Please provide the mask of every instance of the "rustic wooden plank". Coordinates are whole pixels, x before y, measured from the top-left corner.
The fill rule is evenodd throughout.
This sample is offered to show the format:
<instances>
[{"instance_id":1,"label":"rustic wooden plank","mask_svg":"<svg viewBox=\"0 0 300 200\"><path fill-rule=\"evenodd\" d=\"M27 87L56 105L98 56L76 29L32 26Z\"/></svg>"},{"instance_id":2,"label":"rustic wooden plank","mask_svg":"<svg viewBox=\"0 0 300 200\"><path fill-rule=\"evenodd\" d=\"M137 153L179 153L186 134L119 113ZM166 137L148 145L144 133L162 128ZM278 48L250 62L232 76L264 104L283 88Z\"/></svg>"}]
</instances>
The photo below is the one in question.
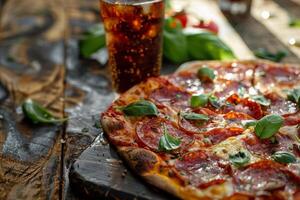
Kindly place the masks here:
<instances>
[{"instance_id":1,"label":"rustic wooden plank","mask_svg":"<svg viewBox=\"0 0 300 200\"><path fill-rule=\"evenodd\" d=\"M66 58L67 62L67 87L65 93L65 110L68 114L70 119L66 128L66 134L65 138L66 146L64 150L65 171L64 184L64 198L66 199L77 198L70 192L69 183L69 171L72 163L93 141L96 137L100 133L98 129L94 127L95 122L99 120L99 116L116 96L112 91L111 85L108 74L104 66L93 60L82 59L79 55L78 39L82 34L85 31L93 25L100 22L100 16L98 7L99 5L99 0L89 0L83 2L79 0L70 0L65 4L67 5L68 21L69 25L68 26L67 54Z\"/></svg>"},{"instance_id":2,"label":"rustic wooden plank","mask_svg":"<svg viewBox=\"0 0 300 200\"><path fill-rule=\"evenodd\" d=\"M295 59L288 58L286 61L294 62L296 63L300 61L300 48L295 46L290 46L288 41L292 38L300 40L300 28L292 28L288 25L291 17L294 18L300 18L300 5L296 3L289 0L285 1L280 0L272 1L255 0L253 5L252 14L257 21L265 26L275 38L281 42L285 47L281 47L288 49L291 53L290 57L295 57ZM262 16L262 12L269 11L273 16L268 19L264 19ZM271 48L273 47L273 42L272 44L270 40L268 47ZM264 39L267 39L267 35L265 35Z\"/></svg>"},{"instance_id":3,"label":"rustic wooden plank","mask_svg":"<svg viewBox=\"0 0 300 200\"><path fill-rule=\"evenodd\" d=\"M47 107L57 116L63 116L63 103L61 99L63 95L65 70L63 65L64 61L63 54L63 30L62 25L64 20L61 0L49 1L43 0L39 1L27 0L19 1L11 0L6 3L2 12L0 27L0 114L0 199L59 199L61 154L60 156L61 145L60 141L62 128L56 125L48 126L31 125L28 121L24 120L19 106L25 99L29 97L37 101Z\"/></svg>"},{"instance_id":4,"label":"rustic wooden plank","mask_svg":"<svg viewBox=\"0 0 300 200\"><path fill-rule=\"evenodd\" d=\"M244 18L229 16L227 16L231 24L234 28L239 34L243 40L253 52L259 48L265 48L272 52L276 52L280 50L285 50L289 55L281 62L298 63L300 58L297 56L299 48L289 46L287 43L288 39L284 38L282 33L293 35L296 35L292 33L298 33L299 30L293 30L288 27L288 20L287 13L282 11L278 12L278 5L274 11L274 5L273 1L268 1L254 0L252 8L251 16ZM261 15L263 11L269 11L277 16L264 21Z\"/></svg>"}]
</instances>

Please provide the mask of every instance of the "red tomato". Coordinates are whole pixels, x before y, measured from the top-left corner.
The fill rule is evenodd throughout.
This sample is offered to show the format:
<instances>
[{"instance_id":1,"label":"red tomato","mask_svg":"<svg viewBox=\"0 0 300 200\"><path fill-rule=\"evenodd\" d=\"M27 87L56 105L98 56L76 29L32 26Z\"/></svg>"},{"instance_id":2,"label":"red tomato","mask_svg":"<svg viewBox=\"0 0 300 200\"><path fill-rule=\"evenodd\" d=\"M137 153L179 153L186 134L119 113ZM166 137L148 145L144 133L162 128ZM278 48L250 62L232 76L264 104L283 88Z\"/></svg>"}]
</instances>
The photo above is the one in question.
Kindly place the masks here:
<instances>
[{"instance_id":1,"label":"red tomato","mask_svg":"<svg viewBox=\"0 0 300 200\"><path fill-rule=\"evenodd\" d=\"M219 30L218 26L215 22L211 21L207 21L201 20L200 21L197 25L193 25L193 27L198 28L200 28L208 30L212 32L213 33L218 34Z\"/></svg>"},{"instance_id":2,"label":"red tomato","mask_svg":"<svg viewBox=\"0 0 300 200\"><path fill-rule=\"evenodd\" d=\"M177 19L181 22L183 28L185 28L187 25L188 19L187 15L183 10L182 12L176 13L173 17Z\"/></svg>"}]
</instances>

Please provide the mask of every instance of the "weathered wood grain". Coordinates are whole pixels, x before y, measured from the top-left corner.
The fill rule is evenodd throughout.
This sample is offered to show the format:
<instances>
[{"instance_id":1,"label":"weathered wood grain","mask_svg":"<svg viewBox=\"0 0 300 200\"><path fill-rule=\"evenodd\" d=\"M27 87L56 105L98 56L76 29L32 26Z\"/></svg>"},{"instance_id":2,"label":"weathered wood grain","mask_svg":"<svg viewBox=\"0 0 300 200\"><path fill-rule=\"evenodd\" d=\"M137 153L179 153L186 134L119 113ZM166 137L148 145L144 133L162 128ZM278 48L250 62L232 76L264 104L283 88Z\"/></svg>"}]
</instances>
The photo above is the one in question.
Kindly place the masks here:
<instances>
[{"instance_id":1,"label":"weathered wood grain","mask_svg":"<svg viewBox=\"0 0 300 200\"><path fill-rule=\"evenodd\" d=\"M281 0L271 1L255 0L253 6L252 12L252 16L264 26L268 30L271 35L281 42L281 44L285 46L284 49L288 49L291 55L284 61L289 62L299 63L300 59L300 48L296 46L290 46L289 41L292 37L296 40L300 40L300 29L295 27L289 27L289 23L291 19L295 19L300 18L300 5L292 1L285 1ZM268 11L272 16L268 19L263 19L262 13ZM270 40L268 48L271 49L273 48L273 44ZM298 59L292 59L292 57L296 57L297 55ZM266 38L267 34L264 34L264 38Z\"/></svg>"},{"instance_id":2,"label":"weathered wood grain","mask_svg":"<svg viewBox=\"0 0 300 200\"><path fill-rule=\"evenodd\" d=\"M61 1L47 1L43 0L39 1L28 0L18 1L10 0L5 5L2 12L0 28L0 120L0 199L59 199L60 195L61 142L60 142L62 127L58 125L44 126L34 125L24 119L19 106L27 98L31 98L45 106L49 109L56 115L61 117L64 113L63 107L62 96L63 98L65 70L63 65L64 61L63 51L64 52L62 27L59 28L57 24L62 24L64 20L61 16Z\"/></svg>"}]
</instances>

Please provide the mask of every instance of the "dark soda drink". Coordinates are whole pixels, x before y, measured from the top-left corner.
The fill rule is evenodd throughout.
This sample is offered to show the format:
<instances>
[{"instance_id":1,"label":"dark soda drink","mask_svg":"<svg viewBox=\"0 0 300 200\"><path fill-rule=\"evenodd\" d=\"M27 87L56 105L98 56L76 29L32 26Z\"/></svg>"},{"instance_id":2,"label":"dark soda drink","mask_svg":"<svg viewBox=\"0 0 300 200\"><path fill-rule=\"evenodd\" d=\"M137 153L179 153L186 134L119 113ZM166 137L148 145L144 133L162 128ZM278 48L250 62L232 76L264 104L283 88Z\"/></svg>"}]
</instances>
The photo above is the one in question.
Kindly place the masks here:
<instances>
[{"instance_id":1,"label":"dark soda drink","mask_svg":"<svg viewBox=\"0 0 300 200\"><path fill-rule=\"evenodd\" d=\"M112 78L113 85L117 92L124 92L134 85L146 79L146 78L159 75L162 61L162 32L164 16L164 4L163 0L100 0L100 9L106 33L106 39L109 55L109 66Z\"/></svg>"}]
</instances>

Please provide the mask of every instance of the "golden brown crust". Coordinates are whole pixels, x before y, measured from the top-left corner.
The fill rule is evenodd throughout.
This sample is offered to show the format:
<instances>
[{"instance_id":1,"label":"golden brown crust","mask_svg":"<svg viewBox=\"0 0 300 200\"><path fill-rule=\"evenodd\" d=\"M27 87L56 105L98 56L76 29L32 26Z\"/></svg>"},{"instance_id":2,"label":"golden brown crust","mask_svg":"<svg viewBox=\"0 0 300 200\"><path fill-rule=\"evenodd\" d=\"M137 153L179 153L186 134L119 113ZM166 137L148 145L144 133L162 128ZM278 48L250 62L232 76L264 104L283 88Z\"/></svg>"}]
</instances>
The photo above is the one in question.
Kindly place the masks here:
<instances>
[{"instance_id":1,"label":"golden brown crust","mask_svg":"<svg viewBox=\"0 0 300 200\"><path fill-rule=\"evenodd\" d=\"M270 61L261 59L257 59L255 60L243 60L219 61L193 61L185 63L178 68L175 73L175 74L183 71L195 71L201 67L201 65L215 65L232 63L234 62L242 64L251 64L255 65L259 64L274 65L281 67L296 67L300 68L300 65L298 64L285 64L277 63Z\"/></svg>"},{"instance_id":2,"label":"golden brown crust","mask_svg":"<svg viewBox=\"0 0 300 200\"><path fill-rule=\"evenodd\" d=\"M122 147L124 148L119 148L119 152L123 158L127 161L130 167L137 173L141 175L148 173L151 171L155 170L155 169L160 163L159 164L159 159L156 154L151 151L142 148L134 147Z\"/></svg>"}]
</instances>

